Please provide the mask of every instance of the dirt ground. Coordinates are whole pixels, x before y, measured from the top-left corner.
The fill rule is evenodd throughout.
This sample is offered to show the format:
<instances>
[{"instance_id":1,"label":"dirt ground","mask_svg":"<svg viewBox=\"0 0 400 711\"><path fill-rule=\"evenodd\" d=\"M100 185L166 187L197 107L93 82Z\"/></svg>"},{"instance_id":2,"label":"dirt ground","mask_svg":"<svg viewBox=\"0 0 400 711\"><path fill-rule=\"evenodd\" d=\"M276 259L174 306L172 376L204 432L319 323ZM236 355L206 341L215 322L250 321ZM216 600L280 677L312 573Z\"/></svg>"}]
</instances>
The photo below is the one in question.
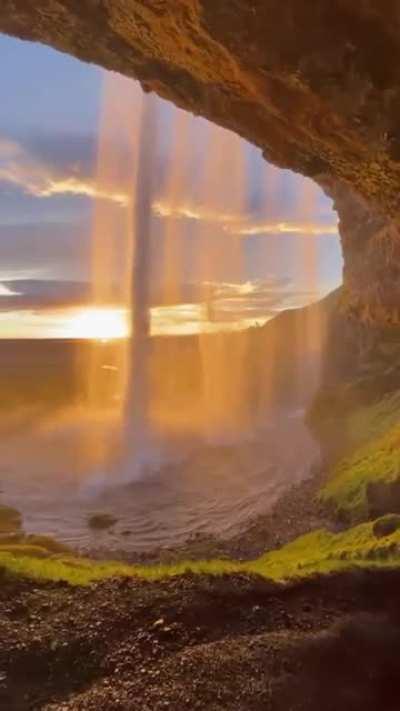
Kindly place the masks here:
<instances>
[{"instance_id":1,"label":"dirt ground","mask_svg":"<svg viewBox=\"0 0 400 711\"><path fill-rule=\"evenodd\" d=\"M400 571L370 572L364 571L316 579L283 587L255 577L239 575L216 578L188 576L155 582L115 579L86 588L72 588L65 584L41 584L4 578L0 586L0 707L2 711L121 710L156 711L182 711L196 709L216 711L399 711L398 684L400 669Z\"/></svg>"}]
</instances>

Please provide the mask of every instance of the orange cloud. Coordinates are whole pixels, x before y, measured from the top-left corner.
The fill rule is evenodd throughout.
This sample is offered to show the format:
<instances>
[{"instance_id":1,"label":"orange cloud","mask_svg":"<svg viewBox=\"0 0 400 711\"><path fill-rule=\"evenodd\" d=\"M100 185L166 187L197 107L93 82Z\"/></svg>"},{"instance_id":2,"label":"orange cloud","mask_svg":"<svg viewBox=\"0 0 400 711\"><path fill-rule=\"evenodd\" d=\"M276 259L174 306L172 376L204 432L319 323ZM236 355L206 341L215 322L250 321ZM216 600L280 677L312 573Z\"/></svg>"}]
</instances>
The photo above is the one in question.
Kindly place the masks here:
<instances>
[{"instance_id":1,"label":"orange cloud","mask_svg":"<svg viewBox=\"0 0 400 711\"><path fill-rule=\"evenodd\" d=\"M203 206L197 207L186 204L171 206L162 201L153 202L153 210L159 217L166 218L184 219L220 224L225 231L235 235L250 236L268 234L276 234L321 235L337 235L338 231L337 224L312 223L280 221L252 221L249 216L232 213L219 212Z\"/></svg>"}]
</instances>

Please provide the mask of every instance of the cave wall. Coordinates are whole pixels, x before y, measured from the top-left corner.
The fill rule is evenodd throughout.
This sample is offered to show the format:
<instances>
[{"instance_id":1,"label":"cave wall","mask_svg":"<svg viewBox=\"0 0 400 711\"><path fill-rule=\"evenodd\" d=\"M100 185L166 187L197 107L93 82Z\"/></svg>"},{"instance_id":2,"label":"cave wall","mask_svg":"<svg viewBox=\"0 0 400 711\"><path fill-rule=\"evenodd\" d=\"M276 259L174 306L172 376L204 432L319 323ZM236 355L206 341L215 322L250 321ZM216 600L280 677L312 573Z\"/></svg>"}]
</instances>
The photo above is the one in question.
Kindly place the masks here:
<instances>
[{"instance_id":1,"label":"cave wall","mask_svg":"<svg viewBox=\"0 0 400 711\"><path fill-rule=\"evenodd\" d=\"M339 230L344 258L343 285L341 301L351 322L358 321L366 327L391 330L394 335L400 327L400 225L396 218L378 209L362 195L344 182L321 177L319 182L325 191L333 200L333 205L339 216Z\"/></svg>"},{"instance_id":2,"label":"cave wall","mask_svg":"<svg viewBox=\"0 0 400 711\"><path fill-rule=\"evenodd\" d=\"M399 297L400 239L399 235L400 135L400 4L395 0L317 0L111 0L2 0L0 7L0 31L25 39L43 42L75 56L139 79L145 91L154 91L178 105L233 130L260 147L268 161L316 179L334 198L339 215L345 265L342 311L352 321L374 329L399 323Z\"/></svg>"}]
</instances>

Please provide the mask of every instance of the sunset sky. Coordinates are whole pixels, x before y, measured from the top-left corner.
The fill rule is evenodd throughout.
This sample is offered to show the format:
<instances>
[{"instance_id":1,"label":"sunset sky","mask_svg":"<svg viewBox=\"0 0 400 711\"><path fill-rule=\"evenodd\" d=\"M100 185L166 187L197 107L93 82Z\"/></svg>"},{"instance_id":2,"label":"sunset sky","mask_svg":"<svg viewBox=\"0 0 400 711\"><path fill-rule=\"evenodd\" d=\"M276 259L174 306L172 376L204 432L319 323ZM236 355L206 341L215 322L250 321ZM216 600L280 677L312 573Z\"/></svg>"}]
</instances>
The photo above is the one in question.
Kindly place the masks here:
<instances>
[{"instance_id":1,"label":"sunset sky","mask_svg":"<svg viewBox=\"0 0 400 711\"><path fill-rule=\"evenodd\" d=\"M94 205L100 201L111 201L117 214L124 204L125 196L120 190L98 182L96 175L97 140L104 72L42 46L0 36L2 110L0 114L0 337L75 337L89 332L91 322L94 337L99 314L81 314L90 307L89 261ZM163 187L174 157L169 149L171 128L180 112L158 99L159 132L160 136L157 158L159 184L153 201L151 242L154 267L151 282L154 332L194 332L198 326L200 297L191 262L196 234L195 225L201 223L220 240L222 256L233 234L243 240L243 271L240 284L236 282L222 260L209 283L227 322L230 303L243 312L243 320L263 321L281 309L306 303L340 284L342 263L336 228L336 217L329 199L299 176L268 166L257 148L246 147L246 211L239 215L232 195L232 205L225 195L221 203L198 202L189 187L180 200L170 204ZM179 304L165 304L160 293L160 257L167 221L171 221L184 236ZM301 256L311 239L316 245L316 272L312 280ZM190 124L192 146L200 144L207 130L206 121L196 118ZM126 168L126 148L115 135L115 153L122 173ZM123 335L118 330L118 318L123 332L124 316L117 304L109 304L115 311L113 335ZM313 209L303 207L303 196L311 192ZM119 282L118 263L110 271L110 281Z\"/></svg>"}]
</instances>

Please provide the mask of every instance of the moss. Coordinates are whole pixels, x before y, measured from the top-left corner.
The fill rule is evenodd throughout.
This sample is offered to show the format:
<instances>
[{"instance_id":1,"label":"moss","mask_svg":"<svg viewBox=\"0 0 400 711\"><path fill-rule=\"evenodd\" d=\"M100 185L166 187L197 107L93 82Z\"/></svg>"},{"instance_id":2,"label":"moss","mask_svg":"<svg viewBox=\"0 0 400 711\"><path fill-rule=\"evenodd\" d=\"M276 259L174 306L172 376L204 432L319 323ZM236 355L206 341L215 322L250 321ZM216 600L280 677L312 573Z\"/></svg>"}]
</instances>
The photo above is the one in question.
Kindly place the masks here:
<instances>
[{"instance_id":1,"label":"moss","mask_svg":"<svg viewBox=\"0 0 400 711\"><path fill-rule=\"evenodd\" d=\"M359 567L392 567L400 565L400 528L377 538L374 532L377 522L368 522L352 528L342 533L334 534L323 529L315 531L299 538L281 549L267 553L256 560L244 563L236 561L215 560L203 561L190 561L167 565L136 566L113 562L95 562L82 558L50 555L45 549L13 546L0 548L0 570L7 575L21 575L25 577L53 581L63 580L72 585L86 585L112 577L137 577L148 580L157 580L190 572L197 575L220 575L230 573L246 573L260 575L268 579L279 581Z\"/></svg>"},{"instance_id":2,"label":"moss","mask_svg":"<svg viewBox=\"0 0 400 711\"><path fill-rule=\"evenodd\" d=\"M330 479L320 493L319 500L328 505L340 518L354 523L372 516L397 511L397 508L391 509L391 505L395 505L394 497L389 494L385 498L380 491L380 505L375 510L371 503L372 488L383 488L393 486L398 479L400 485L400 392L396 391L382 399L367 406L354 408L346 418L347 447L351 453L343 459L334 467Z\"/></svg>"},{"instance_id":3,"label":"moss","mask_svg":"<svg viewBox=\"0 0 400 711\"><path fill-rule=\"evenodd\" d=\"M343 460L335 467L332 477L319 494L320 501L334 508L336 513L348 520L355 522L369 517L368 486L380 482L388 485L400 479L400 427L398 423L387 432L370 443L362 447L351 456Z\"/></svg>"},{"instance_id":4,"label":"moss","mask_svg":"<svg viewBox=\"0 0 400 711\"><path fill-rule=\"evenodd\" d=\"M24 536L24 543L27 545L33 545L38 546L45 549L49 553L71 555L73 550L68 546L59 542L55 539L49 536L34 534L29 534Z\"/></svg>"},{"instance_id":5,"label":"moss","mask_svg":"<svg viewBox=\"0 0 400 711\"><path fill-rule=\"evenodd\" d=\"M49 536L33 534L26 534L22 531L12 531L8 533L0 533L0 550L4 550L10 548L10 546L21 548L28 546L38 547L45 550L46 554L57 554L72 555L72 549Z\"/></svg>"},{"instance_id":6,"label":"moss","mask_svg":"<svg viewBox=\"0 0 400 711\"><path fill-rule=\"evenodd\" d=\"M363 445L376 439L400 421L400 391L397 390L383 397L372 390L380 390L375 372L367 378L365 374L342 385L329 388L323 388L312 404L307 417L308 423L318 439L323 442L325 450L332 455L333 459L346 456L354 452ZM377 369L382 372L382 366Z\"/></svg>"},{"instance_id":7,"label":"moss","mask_svg":"<svg viewBox=\"0 0 400 711\"><path fill-rule=\"evenodd\" d=\"M274 579L286 579L296 577L304 577L320 573L328 573L355 567L370 567L373 561L373 567L380 566L400 566L400 530L395 531L378 539L374 534L373 527L376 523L368 522L349 529L341 533L334 534L323 529L318 530L300 537L283 548L266 554L259 559L250 564L252 571L260 573Z\"/></svg>"},{"instance_id":8,"label":"moss","mask_svg":"<svg viewBox=\"0 0 400 711\"><path fill-rule=\"evenodd\" d=\"M398 391L366 407L359 408L355 408L348 420L347 426L349 443L355 448L372 441L384 434L399 422L400 418L400 391Z\"/></svg>"}]
</instances>

